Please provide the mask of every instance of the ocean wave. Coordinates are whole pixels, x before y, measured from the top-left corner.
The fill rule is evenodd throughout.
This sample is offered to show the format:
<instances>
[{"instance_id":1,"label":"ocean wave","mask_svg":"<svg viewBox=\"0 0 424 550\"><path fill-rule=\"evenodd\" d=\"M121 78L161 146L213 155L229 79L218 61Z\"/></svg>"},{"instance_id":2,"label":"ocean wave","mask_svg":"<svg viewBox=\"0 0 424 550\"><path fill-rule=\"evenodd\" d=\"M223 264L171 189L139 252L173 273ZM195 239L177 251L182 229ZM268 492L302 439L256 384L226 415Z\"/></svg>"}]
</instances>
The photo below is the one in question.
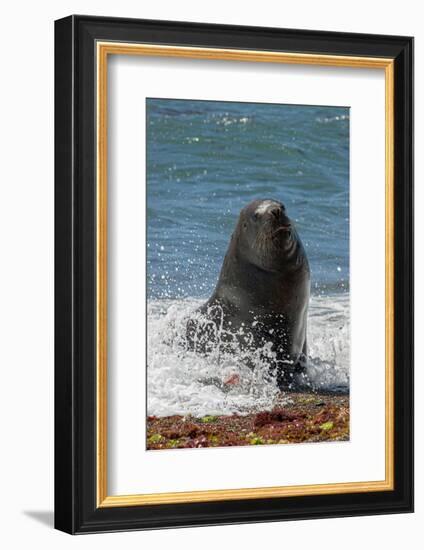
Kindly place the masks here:
<instances>
[{"instance_id":1,"label":"ocean wave","mask_svg":"<svg viewBox=\"0 0 424 550\"><path fill-rule=\"evenodd\" d=\"M244 116L240 117L236 117L224 116L215 121L217 125L219 125L228 126L234 124L245 124L249 122L250 121L249 117Z\"/></svg>"},{"instance_id":2,"label":"ocean wave","mask_svg":"<svg viewBox=\"0 0 424 550\"><path fill-rule=\"evenodd\" d=\"M339 121L349 120L350 119L349 115L345 115L341 114L343 115L337 115L329 117L318 117L316 118L316 122L325 124L328 123Z\"/></svg>"},{"instance_id":3,"label":"ocean wave","mask_svg":"<svg viewBox=\"0 0 424 550\"><path fill-rule=\"evenodd\" d=\"M175 299L171 300L148 300L148 365L147 374L149 415L164 416L175 414L201 416L207 414L219 415L237 413L241 414L270 409L290 398L279 391L275 381L270 377L268 364L263 359L265 349L253 352L225 353L217 346L211 354L205 356L186 349L181 345L187 319L204 301L196 299ZM309 356L306 376L314 389L331 391L349 388L349 298L347 294L312 297L309 311L308 326L308 338ZM238 384L225 385L224 381L236 377Z\"/></svg>"}]
</instances>

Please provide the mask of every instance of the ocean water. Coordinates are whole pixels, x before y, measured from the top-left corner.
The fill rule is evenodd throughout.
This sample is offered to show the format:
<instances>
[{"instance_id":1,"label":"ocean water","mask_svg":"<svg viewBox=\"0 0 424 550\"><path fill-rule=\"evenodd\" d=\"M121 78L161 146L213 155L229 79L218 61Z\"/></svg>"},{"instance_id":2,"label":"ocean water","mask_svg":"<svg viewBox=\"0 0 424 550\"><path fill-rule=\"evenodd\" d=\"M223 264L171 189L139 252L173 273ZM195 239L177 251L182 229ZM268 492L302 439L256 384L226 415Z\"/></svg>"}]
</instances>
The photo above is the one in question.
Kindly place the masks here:
<instances>
[{"instance_id":1,"label":"ocean water","mask_svg":"<svg viewBox=\"0 0 424 550\"><path fill-rule=\"evenodd\" d=\"M312 292L308 324L308 376L314 387L327 389L348 387L349 381L349 109L336 107L255 104L181 100L148 99L147 104L147 284L148 308L148 413L157 415L180 414L223 414L271 408L281 396L258 357L254 359L256 367L253 371L245 365L242 354L201 356L186 351L179 340L187 317L213 292L231 235L242 207L256 198L273 198L283 201L306 249L311 269ZM220 383L236 372L241 383L224 391Z\"/></svg>"}]
</instances>

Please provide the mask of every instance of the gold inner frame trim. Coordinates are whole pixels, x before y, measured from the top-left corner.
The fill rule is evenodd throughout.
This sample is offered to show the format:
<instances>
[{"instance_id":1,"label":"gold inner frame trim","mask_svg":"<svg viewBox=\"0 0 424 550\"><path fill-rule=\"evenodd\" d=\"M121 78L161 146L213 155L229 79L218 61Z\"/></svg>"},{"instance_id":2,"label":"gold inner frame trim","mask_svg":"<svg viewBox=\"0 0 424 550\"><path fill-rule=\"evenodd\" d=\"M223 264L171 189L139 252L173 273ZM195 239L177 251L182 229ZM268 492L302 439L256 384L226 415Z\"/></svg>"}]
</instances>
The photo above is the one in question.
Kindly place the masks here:
<instances>
[{"instance_id":1,"label":"gold inner frame trim","mask_svg":"<svg viewBox=\"0 0 424 550\"><path fill-rule=\"evenodd\" d=\"M97 507L113 507L248 499L383 491L394 490L394 59L381 58L227 49L156 45L148 44L97 41L96 45L97 63L97 177L96 181L97 187L97 334L96 349L97 371L97 453ZM339 67L383 69L385 73L385 134L386 138L385 179L385 309L385 354L385 479L378 481L361 481L357 482L250 488L109 496L107 490L107 153L107 63L109 55L129 55L170 57L292 64Z\"/></svg>"}]
</instances>

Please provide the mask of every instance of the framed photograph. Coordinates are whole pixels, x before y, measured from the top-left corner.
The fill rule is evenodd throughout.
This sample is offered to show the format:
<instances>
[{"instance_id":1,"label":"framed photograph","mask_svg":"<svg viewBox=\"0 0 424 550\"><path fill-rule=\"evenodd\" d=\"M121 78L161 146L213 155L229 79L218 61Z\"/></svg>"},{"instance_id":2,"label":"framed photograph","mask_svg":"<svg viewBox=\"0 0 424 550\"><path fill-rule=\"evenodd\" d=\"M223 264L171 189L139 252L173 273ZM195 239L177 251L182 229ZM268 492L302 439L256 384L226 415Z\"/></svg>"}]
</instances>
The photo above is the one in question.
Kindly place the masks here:
<instances>
[{"instance_id":1,"label":"framed photograph","mask_svg":"<svg viewBox=\"0 0 424 550\"><path fill-rule=\"evenodd\" d=\"M71 16L55 22L55 528L74 534L110 531L405 512L413 511L413 38L404 37L77 16Z\"/></svg>"}]
</instances>

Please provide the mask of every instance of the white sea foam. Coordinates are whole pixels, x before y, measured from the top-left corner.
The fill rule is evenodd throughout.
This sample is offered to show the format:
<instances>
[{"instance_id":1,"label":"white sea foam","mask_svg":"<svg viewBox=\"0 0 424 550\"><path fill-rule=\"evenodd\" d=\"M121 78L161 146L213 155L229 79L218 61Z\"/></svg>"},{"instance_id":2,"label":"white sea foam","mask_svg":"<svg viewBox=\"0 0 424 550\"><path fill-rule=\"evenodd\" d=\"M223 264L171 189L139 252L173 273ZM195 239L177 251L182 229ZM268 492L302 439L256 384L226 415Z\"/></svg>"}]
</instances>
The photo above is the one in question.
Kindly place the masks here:
<instances>
[{"instance_id":1,"label":"white sea foam","mask_svg":"<svg viewBox=\"0 0 424 550\"><path fill-rule=\"evenodd\" d=\"M191 299L181 300L150 300L148 306L148 415L164 416L175 414L201 416L207 414L217 415L237 413L245 413L269 409L288 398L282 396L275 383L269 376L269 367L262 361L260 352L250 353L248 367L244 353L234 354L223 353L218 349L206 357L181 347L181 337L185 332L186 320L203 301ZM309 356L307 371L309 380L316 389L330 390L349 387L349 360L350 354L349 331L349 299L347 295L313 297L310 304L308 326L308 340ZM222 383L236 373L240 383L223 387Z\"/></svg>"},{"instance_id":2,"label":"white sea foam","mask_svg":"<svg viewBox=\"0 0 424 550\"><path fill-rule=\"evenodd\" d=\"M329 123L337 121L340 121L349 120L349 115L334 115L336 116L326 117L317 117L316 120L317 122L322 123Z\"/></svg>"},{"instance_id":3,"label":"white sea foam","mask_svg":"<svg viewBox=\"0 0 424 550\"><path fill-rule=\"evenodd\" d=\"M239 124L243 125L249 123L251 119L249 117L245 116L240 117L236 116L231 116L230 117L228 113L224 116L219 116L216 121L217 126L218 125L229 126L235 124Z\"/></svg>"}]
</instances>

